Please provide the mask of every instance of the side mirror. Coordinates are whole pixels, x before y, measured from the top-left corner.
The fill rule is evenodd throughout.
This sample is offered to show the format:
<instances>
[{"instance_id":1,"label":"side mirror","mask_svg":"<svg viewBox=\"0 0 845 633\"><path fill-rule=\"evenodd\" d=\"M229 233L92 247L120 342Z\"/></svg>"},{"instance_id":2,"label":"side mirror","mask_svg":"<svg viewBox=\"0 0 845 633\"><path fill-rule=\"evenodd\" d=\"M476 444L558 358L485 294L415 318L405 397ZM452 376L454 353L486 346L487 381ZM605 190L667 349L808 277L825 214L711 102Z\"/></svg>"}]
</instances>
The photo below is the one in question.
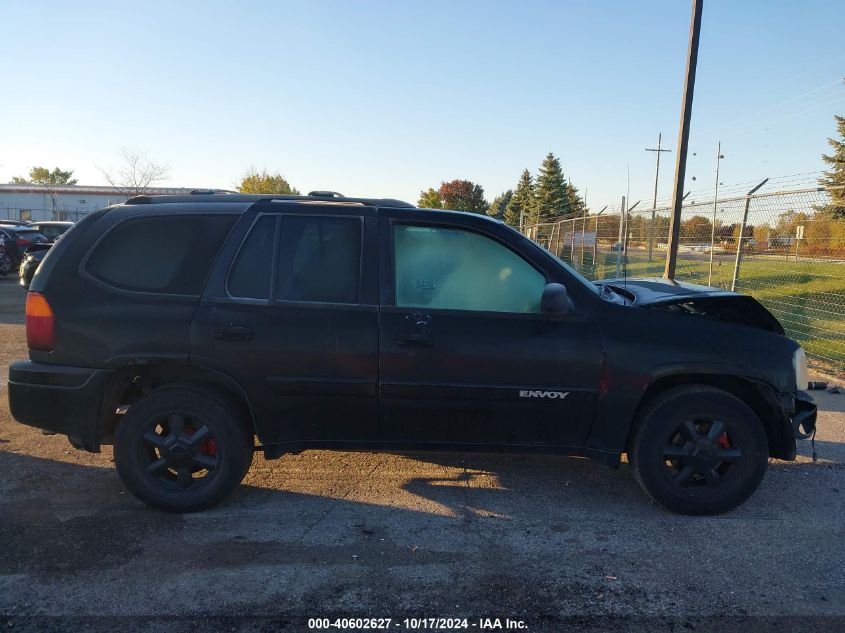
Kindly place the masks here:
<instances>
[{"instance_id":1,"label":"side mirror","mask_svg":"<svg viewBox=\"0 0 845 633\"><path fill-rule=\"evenodd\" d=\"M550 283L545 286L541 300L541 312L548 314L569 315L572 311L572 305L569 299L567 290L564 285L557 283Z\"/></svg>"}]
</instances>

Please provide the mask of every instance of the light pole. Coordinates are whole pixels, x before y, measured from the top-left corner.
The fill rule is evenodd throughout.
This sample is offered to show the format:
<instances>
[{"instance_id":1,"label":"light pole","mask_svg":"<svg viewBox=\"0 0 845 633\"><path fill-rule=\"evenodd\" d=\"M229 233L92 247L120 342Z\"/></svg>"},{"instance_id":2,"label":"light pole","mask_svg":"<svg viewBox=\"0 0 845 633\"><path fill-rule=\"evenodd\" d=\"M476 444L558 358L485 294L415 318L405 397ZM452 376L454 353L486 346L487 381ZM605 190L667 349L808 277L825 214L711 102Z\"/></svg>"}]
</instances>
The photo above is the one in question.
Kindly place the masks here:
<instances>
[{"instance_id":1,"label":"light pole","mask_svg":"<svg viewBox=\"0 0 845 633\"><path fill-rule=\"evenodd\" d=\"M724 158L724 156L720 151L720 141L717 142L715 181L715 185L711 233L711 243L709 263L708 285L712 287L712 278L715 242L715 228L718 196L719 180L720 160Z\"/></svg>"}]
</instances>

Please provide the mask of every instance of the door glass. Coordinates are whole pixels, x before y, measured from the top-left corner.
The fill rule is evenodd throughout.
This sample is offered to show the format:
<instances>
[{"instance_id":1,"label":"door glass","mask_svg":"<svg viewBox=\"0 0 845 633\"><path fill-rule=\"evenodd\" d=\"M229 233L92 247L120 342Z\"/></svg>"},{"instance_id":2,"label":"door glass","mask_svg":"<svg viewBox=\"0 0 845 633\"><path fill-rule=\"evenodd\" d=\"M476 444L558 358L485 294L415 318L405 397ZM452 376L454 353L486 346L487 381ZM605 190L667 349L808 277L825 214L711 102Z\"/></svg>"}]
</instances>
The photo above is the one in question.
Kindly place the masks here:
<instances>
[{"instance_id":1,"label":"door glass","mask_svg":"<svg viewBox=\"0 0 845 633\"><path fill-rule=\"evenodd\" d=\"M542 274L511 250L496 241L472 232L456 229L402 225L395 225L394 231L395 275L396 301L397 306L519 313L539 313L541 299L546 280Z\"/></svg>"},{"instance_id":2,"label":"door glass","mask_svg":"<svg viewBox=\"0 0 845 633\"><path fill-rule=\"evenodd\" d=\"M286 300L340 303L357 303L359 299L359 283L361 263L361 218L300 216L283 216L280 237L278 268L276 279L276 299Z\"/></svg>"},{"instance_id":3,"label":"door glass","mask_svg":"<svg viewBox=\"0 0 845 633\"><path fill-rule=\"evenodd\" d=\"M276 216L262 216L253 225L239 250L228 276L227 283L227 290L231 296L245 298L269 299Z\"/></svg>"}]
</instances>

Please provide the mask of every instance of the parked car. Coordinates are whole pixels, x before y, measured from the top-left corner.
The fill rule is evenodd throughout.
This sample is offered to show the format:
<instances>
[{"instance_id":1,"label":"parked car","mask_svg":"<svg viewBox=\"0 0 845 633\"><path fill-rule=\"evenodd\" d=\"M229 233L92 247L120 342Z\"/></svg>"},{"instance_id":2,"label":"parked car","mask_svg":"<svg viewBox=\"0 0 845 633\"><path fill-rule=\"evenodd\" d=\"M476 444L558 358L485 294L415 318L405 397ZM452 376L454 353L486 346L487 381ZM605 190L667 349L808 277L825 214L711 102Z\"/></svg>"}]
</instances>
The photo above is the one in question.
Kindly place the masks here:
<instances>
[{"instance_id":1,"label":"parked car","mask_svg":"<svg viewBox=\"0 0 845 633\"><path fill-rule=\"evenodd\" d=\"M13 270L16 270L22 260L24 252L33 244L44 243L48 241L43 235L36 230L26 225L18 225L0 224L0 239L5 240L5 247L7 254L11 257L13 264Z\"/></svg>"},{"instance_id":2,"label":"parked car","mask_svg":"<svg viewBox=\"0 0 845 633\"><path fill-rule=\"evenodd\" d=\"M37 228L49 241L31 245L25 252L18 269L19 277L19 283L27 289L30 284L33 276L38 266L54 243L64 235L74 224L73 222L53 221L44 221L46 222L31 223L30 227Z\"/></svg>"},{"instance_id":3,"label":"parked car","mask_svg":"<svg viewBox=\"0 0 845 633\"><path fill-rule=\"evenodd\" d=\"M804 349L785 336L779 322L753 298L711 288L658 280L589 282L559 259L499 221L475 214L417 208L395 200L213 194L189 196L139 197L89 215L51 249L36 273L27 296L26 325L29 358L10 365L8 390L11 413L20 422L68 436L73 446L95 452L113 442L116 469L130 492L153 507L177 512L202 510L218 503L241 481L251 464L256 436L266 459L306 449L431 450L542 452L591 457L616 468L625 453L636 480L652 498L673 511L692 514L724 513L745 501L761 483L769 458L794 459L797 437L807 437L815 427L816 408L808 393Z\"/></svg>"},{"instance_id":4,"label":"parked car","mask_svg":"<svg viewBox=\"0 0 845 633\"><path fill-rule=\"evenodd\" d=\"M35 222L31 222L28 226L36 230L44 236L48 241L53 242L61 235L71 228L75 224L69 221L37 221Z\"/></svg>"},{"instance_id":5,"label":"parked car","mask_svg":"<svg viewBox=\"0 0 845 633\"><path fill-rule=\"evenodd\" d=\"M7 239L4 234L0 233L0 276L5 277L13 270L14 263L6 248L6 243Z\"/></svg>"},{"instance_id":6,"label":"parked car","mask_svg":"<svg viewBox=\"0 0 845 633\"><path fill-rule=\"evenodd\" d=\"M19 282L24 288L29 288L32 279L40 263L44 258L52 245L51 243L45 243L31 247L26 251L18 268Z\"/></svg>"}]
</instances>

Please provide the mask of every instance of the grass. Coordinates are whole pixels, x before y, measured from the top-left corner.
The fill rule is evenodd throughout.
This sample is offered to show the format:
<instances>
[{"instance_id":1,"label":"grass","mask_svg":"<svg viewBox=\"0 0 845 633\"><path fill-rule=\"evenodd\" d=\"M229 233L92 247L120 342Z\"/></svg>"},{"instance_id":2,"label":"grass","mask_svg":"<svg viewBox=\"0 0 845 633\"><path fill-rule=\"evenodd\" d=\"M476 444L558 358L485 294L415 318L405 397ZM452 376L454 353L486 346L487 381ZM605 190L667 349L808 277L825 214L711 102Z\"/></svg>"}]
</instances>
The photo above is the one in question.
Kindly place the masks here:
<instances>
[{"instance_id":1,"label":"grass","mask_svg":"<svg viewBox=\"0 0 845 633\"><path fill-rule=\"evenodd\" d=\"M797 261L778 256L749 254L742 259L736 290L754 297L769 309L781 322L788 335L802 344L811 358L827 368L839 373L845 372L845 263L803 259ZM675 277L680 281L709 285L709 255L680 253ZM616 254L606 250L597 254L595 265L590 262L592 253L587 252L582 268L580 251L575 250L574 267L590 279L612 278L616 276ZM627 273L628 277L661 277L663 273L665 252L655 252L652 263L648 261L646 250L630 249L628 254ZM713 266L712 286L730 288L734 265L734 256L717 254ZM569 262L569 253L563 253L563 258Z\"/></svg>"}]
</instances>

